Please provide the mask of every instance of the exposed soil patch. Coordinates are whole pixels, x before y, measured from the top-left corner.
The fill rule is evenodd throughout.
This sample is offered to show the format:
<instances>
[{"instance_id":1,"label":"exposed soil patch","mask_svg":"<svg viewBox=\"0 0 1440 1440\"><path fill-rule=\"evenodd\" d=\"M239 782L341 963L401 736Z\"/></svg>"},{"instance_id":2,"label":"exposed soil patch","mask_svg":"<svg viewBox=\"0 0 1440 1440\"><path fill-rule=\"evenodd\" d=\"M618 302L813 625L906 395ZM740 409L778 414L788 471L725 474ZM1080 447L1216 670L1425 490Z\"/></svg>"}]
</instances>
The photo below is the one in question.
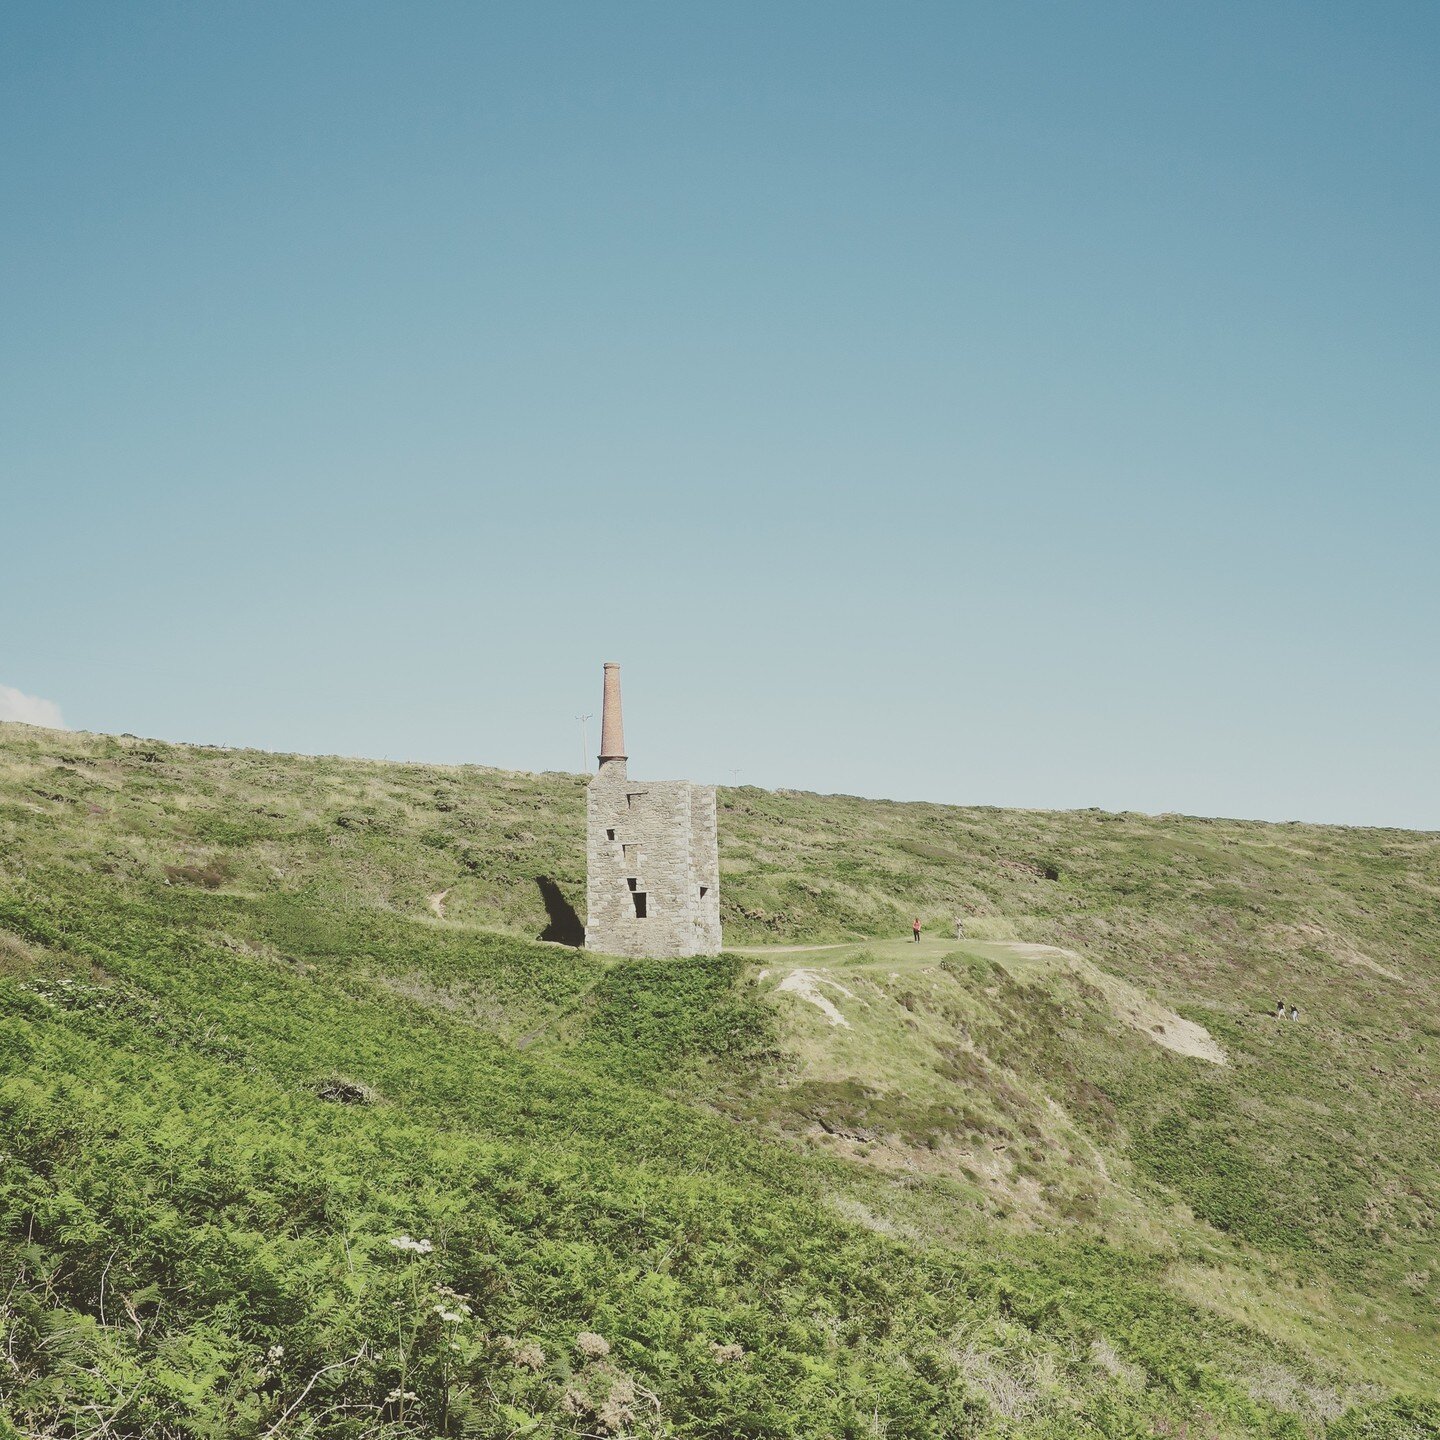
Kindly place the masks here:
<instances>
[{"instance_id":1,"label":"exposed soil patch","mask_svg":"<svg viewBox=\"0 0 1440 1440\"><path fill-rule=\"evenodd\" d=\"M991 942L992 947L1026 959L1059 961L1101 992L1118 1018L1156 1043L1176 1053L1220 1065L1229 1063L1224 1050L1203 1026L1185 1019L1122 979L1099 969L1074 951L1046 945L1017 942Z\"/></svg>"},{"instance_id":2,"label":"exposed soil patch","mask_svg":"<svg viewBox=\"0 0 1440 1440\"><path fill-rule=\"evenodd\" d=\"M850 1023L836 1006L820 989L820 985L827 985L848 998L854 998L854 993L838 982L813 970L801 968L790 972L778 985L777 990L792 993L821 1010L832 1026L850 1028Z\"/></svg>"}]
</instances>

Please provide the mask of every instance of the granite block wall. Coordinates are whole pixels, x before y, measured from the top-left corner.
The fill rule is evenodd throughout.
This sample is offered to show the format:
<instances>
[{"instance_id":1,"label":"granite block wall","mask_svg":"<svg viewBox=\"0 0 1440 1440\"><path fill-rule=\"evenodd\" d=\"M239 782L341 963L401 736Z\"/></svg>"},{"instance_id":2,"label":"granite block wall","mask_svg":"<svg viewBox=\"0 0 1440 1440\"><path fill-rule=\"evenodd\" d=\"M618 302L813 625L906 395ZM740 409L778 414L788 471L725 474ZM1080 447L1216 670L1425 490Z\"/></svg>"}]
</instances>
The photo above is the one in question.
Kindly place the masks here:
<instances>
[{"instance_id":1,"label":"granite block wall","mask_svg":"<svg viewBox=\"0 0 1440 1440\"><path fill-rule=\"evenodd\" d=\"M587 948L604 953L634 957L679 957L715 954L721 949L717 820L714 788L681 781L649 782L629 779L623 761L603 763L587 790Z\"/></svg>"}]
</instances>

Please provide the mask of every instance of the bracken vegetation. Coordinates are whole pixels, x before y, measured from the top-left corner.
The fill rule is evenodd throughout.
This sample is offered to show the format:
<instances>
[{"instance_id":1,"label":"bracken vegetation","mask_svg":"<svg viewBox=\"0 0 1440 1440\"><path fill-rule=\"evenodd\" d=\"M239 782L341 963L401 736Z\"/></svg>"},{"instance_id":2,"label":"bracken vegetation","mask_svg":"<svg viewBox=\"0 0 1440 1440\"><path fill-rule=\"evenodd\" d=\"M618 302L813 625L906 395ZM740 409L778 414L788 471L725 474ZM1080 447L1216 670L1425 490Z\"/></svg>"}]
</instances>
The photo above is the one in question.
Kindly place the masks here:
<instances>
[{"instance_id":1,"label":"bracken vegetation","mask_svg":"<svg viewBox=\"0 0 1440 1440\"><path fill-rule=\"evenodd\" d=\"M1267 1437L1396 1440L1440 1434L1440 1051L1440 836L1120 814L1009 812L741 790L720 794L726 941L750 952L685 963L621 962L566 947L583 899L583 778L271 755L2 726L0 745L0 1434L66 1437L887 1437ZM916 913L931 939L903 939Z\"/></svg>"}]
</instances>

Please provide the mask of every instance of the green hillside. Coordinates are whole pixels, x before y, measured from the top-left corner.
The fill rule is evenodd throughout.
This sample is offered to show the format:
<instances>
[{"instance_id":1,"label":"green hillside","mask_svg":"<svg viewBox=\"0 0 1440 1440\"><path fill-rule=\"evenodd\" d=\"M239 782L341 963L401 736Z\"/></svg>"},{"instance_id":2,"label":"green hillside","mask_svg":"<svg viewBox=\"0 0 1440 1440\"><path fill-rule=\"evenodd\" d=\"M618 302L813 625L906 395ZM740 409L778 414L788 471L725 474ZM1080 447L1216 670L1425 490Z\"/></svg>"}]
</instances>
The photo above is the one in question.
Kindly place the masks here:
<instances>
[{"instance_id":1,"label":"green hillside","mask_svg":"<svg viewBox=\"0 0 1440 1440\"><path fill-rule=\"evenodd\" d=\"M584 777L270 755L0 725L0 1406L14 1435L119 1437L620 1436L747 1437L1411 1437L1440 1435L1440 835L1148 816L940 807L745 789L720 792L722 903L730 954L715 961L625 962L572 949L583 901Z\"/></svg>"}]
</instances>

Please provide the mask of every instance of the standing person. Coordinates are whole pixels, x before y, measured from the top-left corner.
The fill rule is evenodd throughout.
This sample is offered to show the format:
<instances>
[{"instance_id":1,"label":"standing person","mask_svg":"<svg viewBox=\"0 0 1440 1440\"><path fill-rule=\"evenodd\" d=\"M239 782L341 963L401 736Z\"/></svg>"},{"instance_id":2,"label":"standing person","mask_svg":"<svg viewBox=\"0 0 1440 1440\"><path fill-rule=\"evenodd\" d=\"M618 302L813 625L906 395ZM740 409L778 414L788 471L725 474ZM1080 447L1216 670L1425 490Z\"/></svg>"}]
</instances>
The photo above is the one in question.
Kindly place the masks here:
<instances>
[{"instance_id":1,"label":"standing person","mask_svg":"<svg viewBox=\"0 0 1440 1440\"><path fill-rule=\"evenodd\" d=\"M914 942L918 943L921 935L921 921L917 916L913 922L912 929Z\"/></svg>"},{"instance_id":2,"label":"standing person","mask_svg":"<svg viewBox=\"0 0 1440 1440\"><path fill-rule=\"evenodd\" d=\"M958 941L963 938L963 926L964 922L962 918L955 919L955 937Z\"/></svg>"},{"instance_id":3,"label":"standing person","mask_svg":"<svg viewBox=\"0 0 1440 1440\"><path fill-rule=\"evenodd\" d=\"M1277 1018L1285 1018L1285 1006L1283 1001L1277 1002L1275 1014Z\"/></svg>"},{"instance_id":4,"label":"standing person","mask_svg":"<svg viewBox=\"0 0 1440 1440\"><path fill-rule=\"evenodd\" d=\"M1298 1021L1299 1017L1299 1012L1298 1007L1292 1004L1290 1010L1290 1019L1293 1021Z\"/></svg>"}]
</instances>

